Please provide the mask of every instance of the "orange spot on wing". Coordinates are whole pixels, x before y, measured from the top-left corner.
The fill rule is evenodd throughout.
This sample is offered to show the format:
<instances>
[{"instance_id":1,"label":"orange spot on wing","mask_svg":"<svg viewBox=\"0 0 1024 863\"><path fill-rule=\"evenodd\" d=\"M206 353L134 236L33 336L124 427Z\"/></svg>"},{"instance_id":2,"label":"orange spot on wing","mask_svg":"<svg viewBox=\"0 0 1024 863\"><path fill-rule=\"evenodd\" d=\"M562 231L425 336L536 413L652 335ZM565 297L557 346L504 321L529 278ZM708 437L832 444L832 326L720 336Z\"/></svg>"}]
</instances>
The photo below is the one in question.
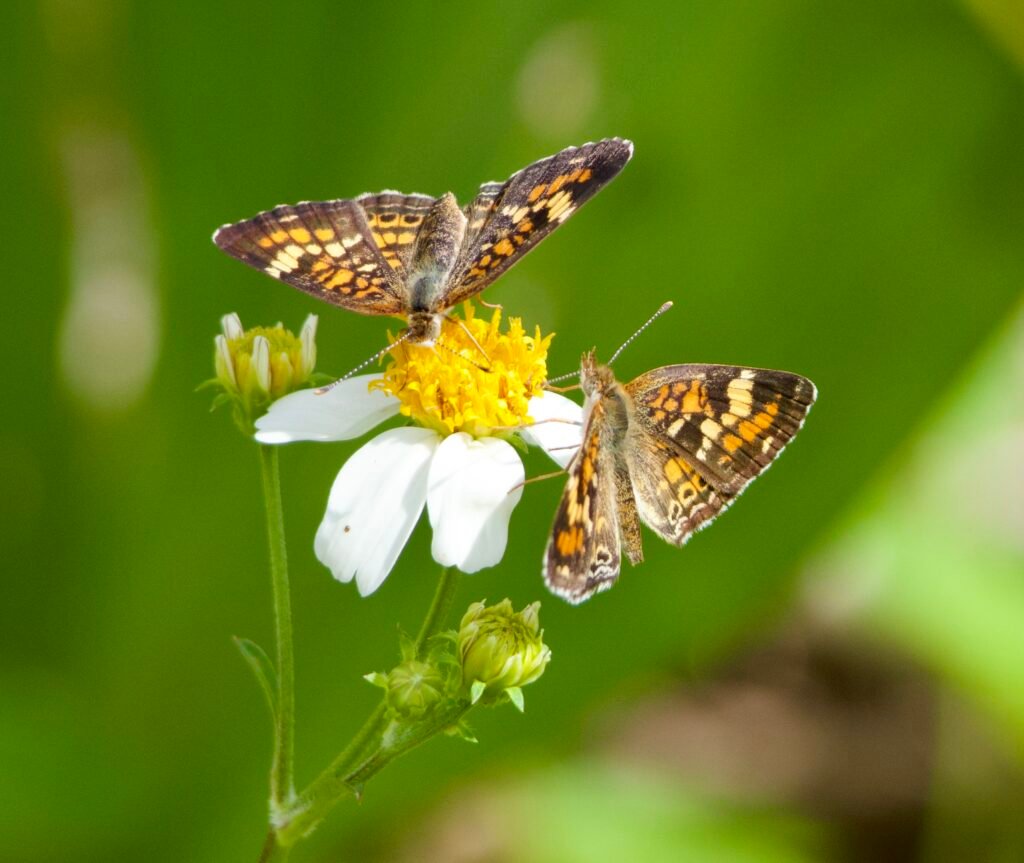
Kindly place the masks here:
<instances>
[{"instance_id":1,"label":"orange spot on wing","mask_svg":"<svg viewBox=\"0 0 1024 863\"><path fill-rule=\"evenodd\" d=\"M345 286L352 280L354 273L350 270L342 268L336 271L333 277L329 281L324 284L325 288L330 289Z\"/></svg>"},{"instance_id":2,"label":"orange spot on wing","mask_svg":"<svg viewBox=\"0 0 1024 863\"><path fill-rule=\"evenodd\" d=\"M759 426L748 420L744 420L739 423L738 430L743 439L749 443L752 442L759 436L760 430Z\"/></svg>"},{"instance_id":3,"label":"orange spot on wing","mask_svg":"<svg viewBox=\"0 0 1024 863\"><path fill-rule=\"evenodd\" d=\"M335 238L335 233L333 229L329 228L318 228L313 231L315 235L320 241L325 242Z\"/></svg>"},{"instance_id":4,"label":"orange spot on wing","mask_svg":"<svg viewBox=\"0 0 1024 863\"><path fill-rule=\"evenodd\" d=\"M582 170L577 180L578 183L584 183L590 180L592 176L592 172L590 168L587 168Z\"/></svg>"},{"instance_id":5,"label":"orange spot on wing","mask_svg":"<svg viewBox=\"0 0 1024 863\"><path fill-rule=\"evenodd\" d=\"M558 191L563 185L570 180L570 175L565 174L561 174L554 179L548 186L548 194L551 195Z\"/></svg>"},{"instance_id":6,"label":"orange spot on wing","mask_svg":"<svg viewBox=\"0 0 1024 863\"><path fill-rule=\"evenodd\" d=\"M289 236L296 242L302 244L310 243L312 238L308 230L304 228L289 229Z\"/></svg>"},{"instance_id":7,"label":"orange spot on wing","mask_svg":"<svg viewBox=\"0 0 1024 863\"><path fill-rule=\"evenodd\" d=\"M707 401L707 397L706 392L698 381L692 381L682 400L682 405L681 409L683 413L697 413L702 411Z\"/></svg>"},{"instance_id":8,"label":"orange spot on wing","mask_svg":"<svg viewBox=\"0 0 1024 863\"><path fill-rule=\"evenodd\" d=\"M541 184L534 187L529 194L527 200L531 203L535 202L544 192L546 186L545 184Z\"/></svg>"},{"instance_id":9,"label":"orange spot on wing","mask_svg":"<svg viewBox=\"0 0 1024 863\"><path fill-rule=\"evenodd\" d=\"M282 230L274 231L270 236L274 243L280 244L284 242L288 237L287 231Z\"/></svg>"},{"instance_id":10,"label":"orange spot on wing","mask_svg":"<svg viewBox=\"0 0 1024 863\"><path fill-rule=\"evenodd\" d=\"M274 244L273 240L269 237L263 237L258 240L258 245L262 248L266 249L271 248Z\"/></svg>"},{"instance_id":11,"label":"orange spot on wing","mask_svg":"<svg viewBox=\"0 0 1024 863\"><path fill-rule=\"evenodd\" d=\"M574 527L567 530L563 530L559 532L556 540L557 547L560 554L567 557L572 555L579 551L583 545L584 535L581 527Z\"/></svg>"},{"instance_id":12,"label":"orange spot on wing","mask_svg":"<svg viewBox=\"0 0 1024 863\"><path fill-rule=\"evenodd\" d=\"M727 452L731 453L734 452L742 446L743 440L741 437L731 433L725 435L722 442L723 446Z\"/></svg>"},{"instance_id":13,"label":"orange spot on wing","mask_svg":"<svg viewBox=\"0 0 1024 863\"><path fill-rule=\"evenodd\" d=\"M493 251L497 254L504 256L508 256L512 254L514 250L513 244L506 238L500 241L493 246Z\"/></svg>"}]
</instances>

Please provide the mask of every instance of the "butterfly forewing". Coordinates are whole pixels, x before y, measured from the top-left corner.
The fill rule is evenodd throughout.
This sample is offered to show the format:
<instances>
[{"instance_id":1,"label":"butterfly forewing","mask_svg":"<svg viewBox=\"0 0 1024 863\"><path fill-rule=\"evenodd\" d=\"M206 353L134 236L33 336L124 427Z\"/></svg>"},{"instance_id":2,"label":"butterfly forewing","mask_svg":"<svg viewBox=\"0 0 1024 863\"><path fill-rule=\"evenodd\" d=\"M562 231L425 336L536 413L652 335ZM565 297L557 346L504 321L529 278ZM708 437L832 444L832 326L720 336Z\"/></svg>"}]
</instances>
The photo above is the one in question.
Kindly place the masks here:
<instances>
[{"instance_id":1,"label":"butterfly forewing","mask_svg":"<svg viewBox=\"0 0 1024 863\"><path fill-rule=\"evenodd\" d=\"M434 197L418 194L407 194L391 191L361 195L355 202L361 207L372 237L384 260L399 274L404 276L409 271L419 231L427 214L436 201Z\"/></svg>"},{"instance_id":2,"label":"butterfly forewing","mask_svg":"<svg viewBox=\"0 0 1024 863\"><path fill-rule=\"evenodd\" d=\"M786 372L729 366L703 365L679 365L660 368L644 374L625 386L634 401L637 421L651 433L674 443L687 461L714 489L729 496L735 496L752 480L768 467L799 429L816 396L814 385L806 378Z\"/></svg>"},{"instance_id":3,"label":"butterfly forewing","mask_svg":"<svg viewBox=\"0 0 1024 863\"><path fill-rule=\"evenodd\" d=\"M464 211L467 217L467 226L462 248L444 292L440 299L445 307L450 307L482 291L595 194L621 171L632 155L632 143L619 139L607 139L566 150L528 166L512 176L504 184L488 183L482 186L476 198Z\"/></svg>"},{"instance_id":4,"label":"butterfly forewing","mask_svg":"<svg viewBox=\"0 0 1024 863\"><path fill-rule=\"evenodd\" d=\"M594 406L584 431L583 444L569 468L569 477L556 514L552 534L545 553L544 577L549 589L574 604L580 603L596 592L610 587L619 574L621 559L619 529L616 511L616 497L614 456L609 447L602 445L606 421L599 401Z\"/></svg>"},{"instance_id":5,"label":"butterfly forewing","mask_svg":"<svg viewBox=\"0 0 1024 863\"><path fill-rule=\"evenodd\" d=\"M362 208L351 199L321 202L306 202L293 206L280 206L244 221L222 227L214 235L214 242L227 253L303 291L326 301L363 314L398 314L404 310L406 303L403 283L379 250Z\"/></svg>"}]
</instances>

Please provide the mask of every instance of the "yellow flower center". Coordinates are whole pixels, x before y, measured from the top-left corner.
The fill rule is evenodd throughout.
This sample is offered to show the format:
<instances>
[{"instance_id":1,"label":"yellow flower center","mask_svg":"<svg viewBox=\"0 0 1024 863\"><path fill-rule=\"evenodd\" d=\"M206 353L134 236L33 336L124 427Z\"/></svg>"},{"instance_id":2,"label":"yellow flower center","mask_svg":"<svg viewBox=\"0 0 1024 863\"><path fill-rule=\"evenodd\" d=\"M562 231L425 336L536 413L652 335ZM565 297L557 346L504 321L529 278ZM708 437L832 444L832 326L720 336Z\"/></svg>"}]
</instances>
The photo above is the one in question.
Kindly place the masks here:
<instances>
[{"instance_id":1,"label":"yellow flower center","mask_svg":"<svg viewBox=\"0 0 1024 863\"><path fill-rule=\"evenodd\" d=\"M500 333L501 309L495 310L489 321L474 317L474 308L466 302L463 320L443 320L440 339L433 348L403 342L394 346L382 379L371 382L370 389L379 389L398 398L401 403L400 412L422 425L445 435L460 431L479 437L502 433L502 427L530 424L531 420L527 415L529 399L540 394L547 375L546 358L553 334L542 336L538 326L533 336L527 335L519 318L509 318L507 333Z\"/></svg>"}]
</instances>

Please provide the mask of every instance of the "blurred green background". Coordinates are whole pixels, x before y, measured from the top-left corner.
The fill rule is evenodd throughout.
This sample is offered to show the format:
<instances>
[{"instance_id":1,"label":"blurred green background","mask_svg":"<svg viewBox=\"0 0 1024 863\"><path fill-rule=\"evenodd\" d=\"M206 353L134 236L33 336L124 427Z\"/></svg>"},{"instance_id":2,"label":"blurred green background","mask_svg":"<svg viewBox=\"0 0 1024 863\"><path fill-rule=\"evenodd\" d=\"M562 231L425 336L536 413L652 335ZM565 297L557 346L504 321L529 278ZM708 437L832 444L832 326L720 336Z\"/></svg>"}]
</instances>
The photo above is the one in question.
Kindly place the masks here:
<instances>
[{"instance_id":1,"label":"blurred green background","mask_svg":"<svg viewBox=\"0 0 1024 863\"><path fill-rule=\"evenodd\" d=\"M256 452L194 386L209 376L219 316L236 310L248 326L320 313L320 370L342 374L382 343L383 323L324 307L220 254L208 239L214 227L277 204L390 188L461 196L565 146L614 134L634 139L637 154L618 180L488 294L510 312L556 332L551 373L570 371L593 344L606 355L666 298L677 306L617 362L622 379L670 362L722 362L791 369L814 379L821 396L800 439L726 517L680 552L646 536L648 561L610 592L575 610L543 591L538 565L560 484L533 485L512 519L510 548L501 566L464 579L457 603L508 596L519 606L538 598L554 660L520 716L506 709L477 716L478 746L436 739L374 780L361 804L343 803L293 861L1020 860L1024 858L1024 11L1015 0L917 3L619 3L281 4L46 0L9 6L0 56L8 371L0 450L0 861L255 861L264 833L269 730L261 695L229 639L237 633L271 647L272 621ZM397 624L414 630L435 586L423 524L382 590L364 601L315 562L311 544L332 478L356 444L289 446L281 459L297 628L298 780L310 780L362 722L377 696L359 675L392 664Z\"/></svg>"}]
</instances>

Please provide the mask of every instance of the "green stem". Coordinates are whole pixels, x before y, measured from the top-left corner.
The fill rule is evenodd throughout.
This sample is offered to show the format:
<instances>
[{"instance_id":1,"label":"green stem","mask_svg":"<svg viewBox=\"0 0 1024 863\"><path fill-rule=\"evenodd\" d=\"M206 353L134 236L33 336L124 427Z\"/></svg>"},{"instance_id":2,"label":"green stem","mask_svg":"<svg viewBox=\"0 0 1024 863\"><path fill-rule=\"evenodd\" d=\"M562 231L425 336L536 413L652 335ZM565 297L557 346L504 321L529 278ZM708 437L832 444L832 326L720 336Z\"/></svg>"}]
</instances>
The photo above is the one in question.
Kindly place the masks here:
<instances>
[{"instance_id":1,"label":"green stem","mask_svg":"<svg viewBox=\"0 0 1024 863\"><path fill-rule=\"evenodd\" d=\"M364 784L394 760L426 741L456 724L473 707L468 700L462 699L451 703L424 722L407 725L391 726L385 733L385 739L392 728L396 729L392 738L384 740L365 758L346 770L335 771L333 765L321 774L301 795L289 812L282 814L277 830L277 842L284 847L289 847L313 830L339 800L349 795L358 796Z\"/></svg>"},{"instance_id":2,"label":"green stem","mask_svg":"<svg viewBox=\"0 0 1024 863\"><path fill-rule=\"evenodd\" d=\"M468 701L455 702L426 721L406 726L397 726L394 736L388 737L389 730L386 703L382 701L374 710L349 744L315 780L303 791L289 811L281 811L278 816L277 839L282 846L290 846L314 829L336 803L345 796L358 794L363 784L392 761L438 733L456 724L471 706ZM458 582L458 571L452 568L443 568L435 593L415 643L417 654L421 656L429 639L442 629L453 602Z\"/></svg>"},{"instance_id":3,"label":"green stem","mask_svg":"<svg viewBox=\"0 0 1024 863\"><path fill-rule=\"evenodd\" d=\"M278 810L291 805L295 798L293 776L294 738L294 660L290 592L279 472L278 449L272 446L259 446L267 517L267 524L276 626L277 666L278 687L274 753L270 776L271 809Z\"/></svg>"},{"instance_id":4,"label":"green stem","mask_svg":"<svg viewBox=\"0 0 1024 863\"><path fill-rule=\"evenodd\" d=\"M422 656L427 641L441 630L444 624L454 600L455 593L458 585L458 570L451 568L442 568L438 584L430 607L421 627L415 643L417 656Z\"/></svg>"}]
</instances>

